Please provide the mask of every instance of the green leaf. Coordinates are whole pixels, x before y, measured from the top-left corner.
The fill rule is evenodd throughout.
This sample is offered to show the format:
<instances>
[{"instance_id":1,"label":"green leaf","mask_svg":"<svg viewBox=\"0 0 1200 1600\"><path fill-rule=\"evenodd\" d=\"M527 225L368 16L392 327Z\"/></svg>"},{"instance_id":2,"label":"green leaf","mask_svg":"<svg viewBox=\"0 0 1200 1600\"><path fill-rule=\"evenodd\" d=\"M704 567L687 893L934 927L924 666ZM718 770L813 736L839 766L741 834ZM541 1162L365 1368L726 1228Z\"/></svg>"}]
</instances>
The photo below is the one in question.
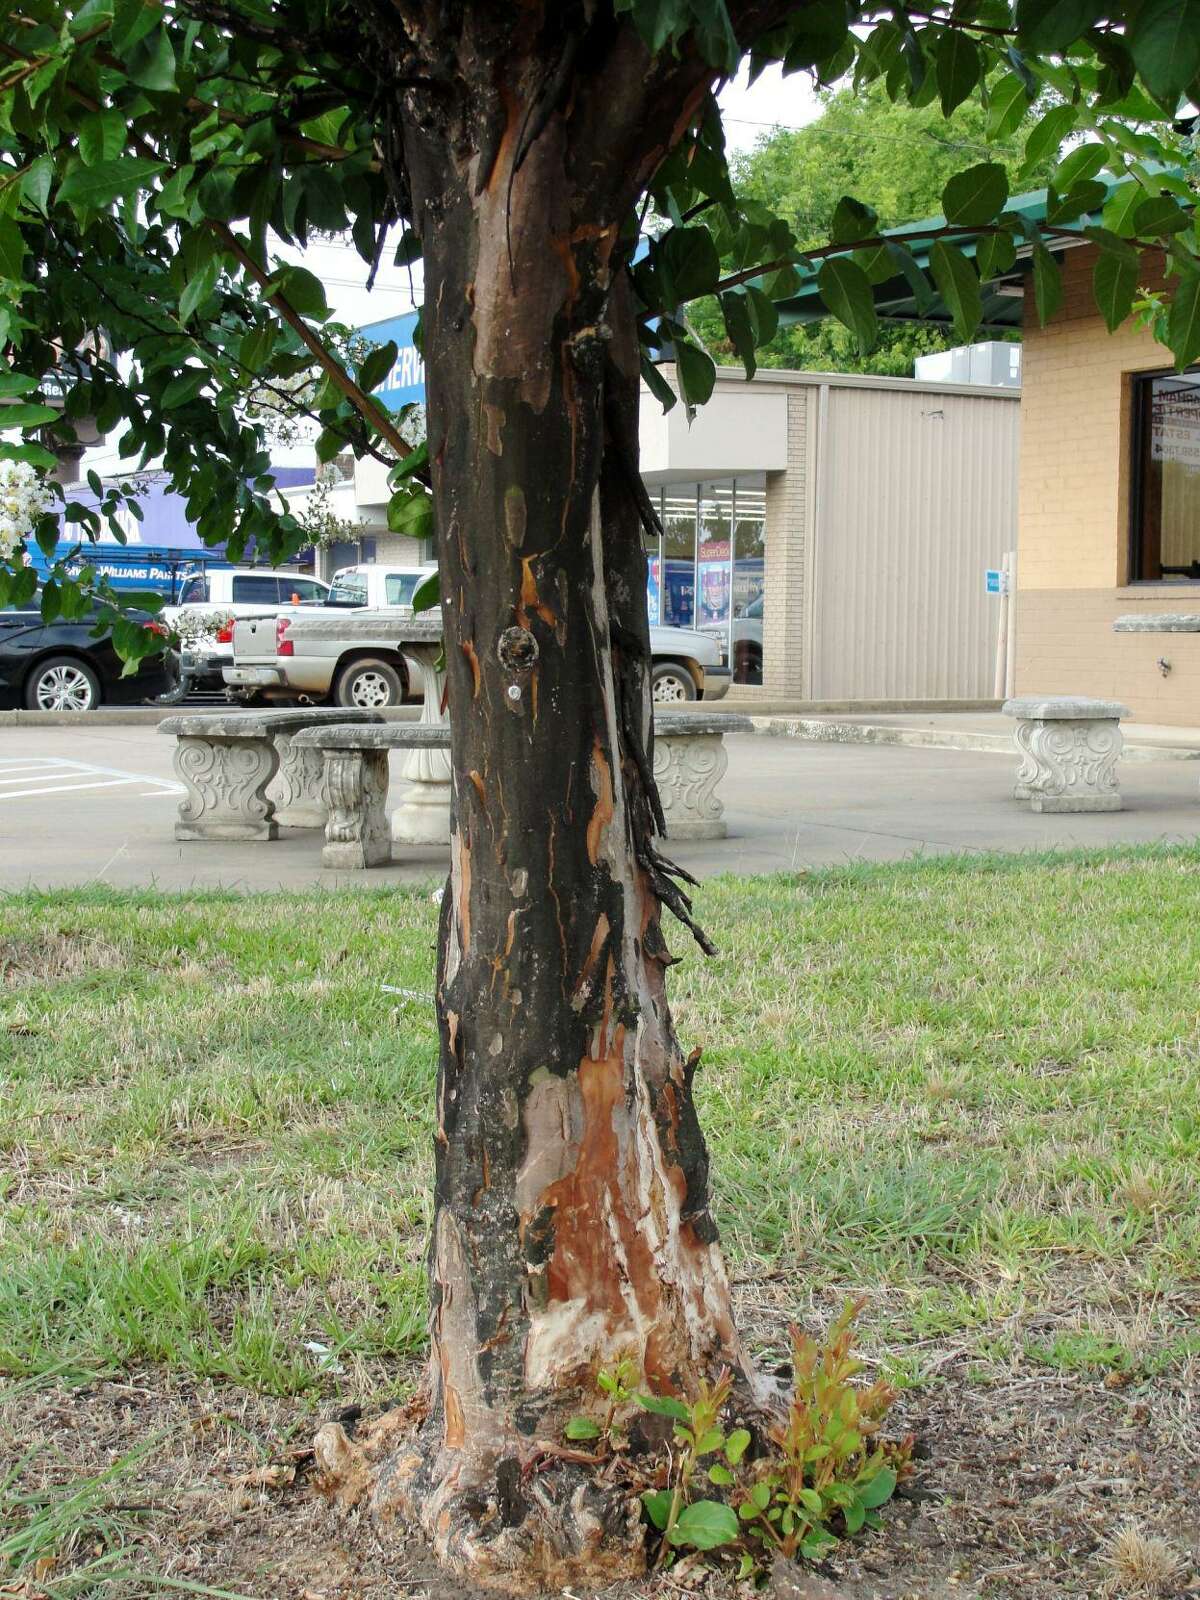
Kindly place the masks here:
<instances>
[{"instance_id":1,"label":"green leaf","mask_svg":"<svg viewBox=\"0 0 1200 1600\"><path fill-rule=\"evenodd\" d=\"M678 378L684 401L691 406L703 405L710 398L715 384L716 370L712 359L695 345L684 341L677 341L674 351Z\"/></svg>"},{"instance_id":2,"label":"green leaf","mask_svg":"<svg viewBox=\"0 0 1200 1600\"><path fill-rule=\"evenodd\" d=\"M1066 195L1057 195L1053 189L1048 190L1047 221L1053 225L1075 220L1081 216L1101 212L1107 193L1106 185L1102 181L1093 179L1077 182Z\"/></svg>"},{"instance_id":3,"label":"green leaf","mask_svg":"<svg viewBox=\"0 0 1200 1600\"><path fill-rule=\"evenodd\" d=\"M835 243L857 243L874 237L878 228L878 216L874 209L851 196L843 195L834 210L830 225L830 242Z\"/></svg>"},{"instance_id":4,"label":"green leaf","mask_svg":"<svg viewBox=\"0 0 1200 1600\"><path fill-rule=\"evenodd\" d=\"M62 412L57 408L40 403L28 402L0 408L0 426L6 428L15 427L26 428L39 426L59 418Z\"/></svg>"},{"instance_id":5,"label":"green leaf","mask_svg":"<svg viewBox=\"0 0 1200 1600\"><path fill-rule=\"evenodd\" d=\"M1177 370L1183 371L1200 357L1200 272L1190 270L1182 279L1171 301L1167 326L1167 343L1174 357Z\"/></svg>"},{"instance_id":6,"label":"green leaf","mask_svg":"<svg viewBox=\"0 0 1200 1600\"><path fill-rule=\"evenodd\" d=\"M997 232L981 236L976 244L976 262L981 280L986 282L1008 271L1013 267L1016 257L1016 246L1012 234L1004 229Z\"/></svg>"},{"instance_id":7,"label":"green leaf","mask_svg":"<svg viewBox=\"0 0 1200 1600\"><path fill-rule=\"evenodd\" d=\"M436 569L420 580L413 592L411 604L414 615L433 609L440 604L440 577Z\"/></svg>"},{"instance_id":8,"label":"green leaf","mask_svg":"<svg viewBox=\"0 0 1200 1600\"><path fill-rule=\"evenodd\" d=\"M280 291L294 309L303 316L324 320L329 314L324 288L314 274L302 267L294 266L286 269L277 276Z\"/></svg>"},{"instance_id":9,"label":"green leaf","mask_svg":"<svg viewBox=\"0 0 1200 1600\"><path fill-rule=\"evenodd\" d=\"M957 174L948 181L942 193L943 210L948 222L958 225L972 226L985 224L995 219L1003 209L1008 197L1008 180L1005 168L997 163L979 163Z\"/></svg>"},{"instance_id":10,"label":"green leaf","mask_svg":"<svg viewBox=\"0 0 1200 1600\"><path fill-rule=\"evenodd\" d=\"M709 1467L707 1475L710 1482L719 1487L726 1487L734 1483L734 1475L728 1468L720 1463L716 1463Z\"/></svg>"},{"instance_id":11,"label":"green leaf","mask_svg":"<svg viewBox=\"0 0 1200 1600\"><path fill-rule=\"evenodd\" d=\"M957 28L951 28L944 31L938 43L935 61L938 87L943 115L949 117L955 109L972 95L979 81L982 65L978 47L972 38Z\"/></svg>"},{"instance_id":12,"label":"green leaf","mask_svg":"<svg viewBox=\"0 0 1200 1600\"><path fill-rule=\"evenodd\" d=\"M738 1537L738 1519L732 1508L720 1502L701 1500L686 1506L680 1513L670 1535L671 1543L701 1550L713 1549L736 1541Z\"/></svg>"},{"instance_id":13,"label":"green leaf","mask_svg":"<svg viewBox=\"0 0 1200 1600\"><path fill-rule=\"evenodd\" d=\"M422 489L416 492L400 491L390 497L387 510L387 522L390 531L416 539L431 538L433 531L433 507L432 496Z\"/></svg>"},{"instance_id":14,"label":"green leaf","mask_svg":"<svg viewBox=\"0 0 1200 1600\"><path fill-rule=\"evenodd\" d=\"M18 224L10 218L0 218L0 278L16 281L22 280L25 254L25 241Z\"/></svg>"},{"instance_id":15,"label":"green leaf","mask_svg":"<svg viewBox=\"0 0 1200 1600\"><path fill-rule=\"evenodd\" d=\"M1147 192L1143 186L1134 179L1120 185L1110 193L1102 214L1102 220L1105 227L1115 234L1124 237L1131 237L1134 232L1134 216Z\"/></svg>"},{"instance_id":16,"label":"green leaf","mask_svg":"<svg viewBox=\"0 0 1200 1600\"><path fill-rule=\"evenodd\" d=\"M644 1491L640 1498L647 1515L653 1526L660 1531L665 1531L672 1501L672 1494L669 1490Z\"/></svg>"},{"instance_id":17,"label":"green leaf","mask_svg":"<svg viewBox=\"0 0 1200 1600\"><path fill-rule=\"evenodd\" d=\"M1014 133L1027 113L1030 102L1023 79L1016 72L1005 74L991 90L986 131L988 140L997 141L1006 139Z\"/></svg>"},{"instance_id":18,"label":"green leaf","mask_svg":"<svg viewBox=\"0 0 1200 1600\"><path fill-rule=\"evenodd\" d=\"M788 73L817 65L833 56L845 40L850 25L845 0L816 0L795 10L787 23L787 45L783 70Z\"/></svg>"},{"instance_id":19,"label":"green leaf","mask_svg":"<svg viewBox=\"0 0 1200 1600\"><path fill-rule=\"evenodd\" d=\"M1170 195L1146 196L1135 208L1132 221L1133 232L1138 236L1152 238L1181 231L1189 225L1189 214Z\"/></svg>"},{"instance_id":20,"label":"green leaf","mask_svg":"<svg viewBox=\"0 0 1200 1600\"><path fill-rule=\"evenodd\" d=\"M116 159L100 161L90 166L79 165L71 170L60 185L59 198L79 211L98 210L107 206L117 199L134 193L145 186L152 177L165 170L163 163L146 158L127 156Z\"/></svg>"},{"instance_id":21,"label":"green leaf","mask_svg":"<svg viewBox=\"0 0 1200 1600\"><path fill-rule=\"evenodd\" d=\"M238 350L238 362L253 373L257 373L267 364L274 349L278 335L278 329L271 323L265 323L250 330L241 340Z\"/></svg>"},{"instance_id":22,"label":"green leaf","mask_svg":"<svg viewBox=\"0 0 1200 1600\"><path fill-rule=\"evenodd\" d=\"M209 258L189 280L184 289L179 301L179 316L181 321L187 322L208 298L216 284L221 268L220 257L214 256Z\"/></svg>"},{"instance_id":23,"label":"green leaf","mask_svg":"<svg viewBox=\"0 0 1200 1600\"><path fill-rule=\"evenodd\" d=\"M598 1422L587 1416L579 1415L571 1418L565 1425L564 1434L568 1440L577 1441L593 1440L599 1438L603 1431Z\"/></svg>"},{"instance_id":24,"label":"green leaf","mask_svg":"<svg viewBox=\"0 0 1200 1600\"><path fill-rule=\"evenodd\" d=\"M398 348L394 340L372 349L364 358L358 367L358 380L361 387L369 393L379 387L390 372L397 358Z\"/></svg>"},{"instance_id":25,"label":"green leaf","mask_svg":"<svg viewBox=\"0 0 1200 1600\"><path fill-rule=\"evenodd\" d=\"M1033 276L1035 299L1041 325L1045 326L1062 304L1062 278L1058 263L1048 248L1038 240L1033 247Z\"/></svg>"},{"instance_id":26,"label":"green leaf","mask_svg":"<svg viewBox=\"0 0 1200 1600\"><path fill-rule=\"evenodd\" d=\"M894 265L907 281L913 293L914 302L919 314L924 315L931 307L935 298L931 286L912 253L906 246L890 241L886 247Z\"/></svg>"},{"instance_id":27,"label":"green leaf","mask_svg":"<svg viewBox=\"0 0 1200 1600\"><path fill-rule=\"evenodd\" d=\"M42 155L32 162L25 172L21 180L21 197L42 214L46 214L47 202L51 185L54 175L54 164L50 155Z\"/></svg>"},{"instance_id":28,"label":"green leaf","mask_svg":"<svg viewBox=\"0 0 1200 1600\"><path fill-rule=\"evenodd\" d=\"M83 4L73 10L68 22L68 27L72 37L78 38L104 23L110 23L113 17L113 0L84 0Z\"/></svg>"},{"instance_id":29,"label":"green leaf","mask_svg":"<svg viewBox=\"0 0 1200 1600\"><path fill-rule=\"evenodd\" d=\"M187 368L168 382L163 391L160 404L164 410L174 409L189 402L199 394L209 380L211 375L207 368Z\"/></svg>"},{"instance_id":30,"label":"green leaf","mask_svg":"<svg viewBox=\"0 0 1200 1600\"><path fill-rule=\"evenodd\" d=\"M1016 19L1020 41L1037 52L1056 53L1063 51L1085 34L1103 11L1103 0L1017 0Z\"/></svg>"},{"instance_id":31,"label":"green leaf","mask_svg":"<svg viewBox=\"0 0 1200 1600\"><path fill-rule=\"evenodd\" d=\"M878 331L878 322L870 281L861 267L851 260L836 257L825 260L818 273L817 284L820 295L830 312L854 334L861 350L867 351L874 345Z\"/></svg>"},{"instance_id":32,"label":"green leaf","mask_svg":"<svg viewBox=\"0 0 1200 1600\"><path fill-rule=\"evenodd\" d=\"M124 66L131 80L142 88L155 92L165 92L176 88L176 67L174 51L166 27L160 24L127 51Z\"/></svg>"},{"instance_id":33,"label":"green leaf","mask_svg":"<svg viewBox=\"0 0 1200 1600\"><path fill-rule=\"evenodd\" d=\"M31 376L9 371L0 372L0 397L6 397L26 394L36 389L38 380Z\"/></svg>"},{"instance_id":34,"label":"green leaf","mask_svg":"<svg viewBox=\"0 0 1200 1600\"><path fill-rule=\"evenodd\" d=\"M1129 37L1134 62L1147 87L1165 106L1177 101L1200 72L1200 0L1147 0L1134 17Z\"/></svg>"},{"instance_id":35,"label":"green leaf","mask_svg":"<svg viewBox=\"0 0 1200 1600\"><path fill-rule=\"evenodd\" d=\"M930 269L941 296L951 314L956 338L962 343L969 343L977 330L982 316L982 302L980 282L975 270L962 251L948 241L939 239L932 246L930 254Z\"/></svg>"},{"instance_id":36,"label":"green leaf","mask_svg":"<svg viewBox=\"0 0 1200 1600\"><path fill-rule=\"evenodd\" d=\"M80 128L78 141L80 156L85 164L91 166L102 160L113 160L119 156L125 145L127 134L126 120L118 110L92 114L85 118Z\"/></svg>"},{"instance_id":37,"label":"green leaf","mask_svg":"<svg viewBox=\"0 0 1200 1600\"><path fill-rule=\"evenodd\" d=\"M27 441L20 444L8 442L0 443L0 460L11 460L22 461L40 469L51 470L58 465L58 458L54 453L35 441ZM6 408L0 411L0 418L7 418L8 412ZM2 425L9 425L6 419Z\"/></svg>"},{"instance_id":38,"label":"green leaf","mask_svg":"<svg viewBox=\"0 0 1200 1600\"><path fill-rule=\"evenodd\" d=\"M689 1408L682 1400L669 1396L658 1396L639 1393L636 1397L638 1404L649 1413L667 1417L686 1423L690 1416Z\"/></svg>"},{"instance_id":39,"label":"green leaf","mask_svg":"<svg viewBox=\"0 0 1200 1600\"><path fill-rule=\"evenodd\" d=\"M865 1509L874 1509L886 1503L891 1497L897 1485L897 1476L894 1470L885 1466L880 1469L865 1487L859 1489L858 1498Z\"/></svg>"},{"instance_id":40,"label":"green leaf","mask_svg":"<svg viewBox=\"0 0 1200 1600\"><path fill-rule=\"evenodd\" d=\"M847 1533L854 1535L860 1531L865 1521L866 1509L859 1498L855 1498L844 1508L844 1514Z\"/></svg>"},{"instance_id":41,"label":"green leaf","mask_svg":"<svg viewBox=\"0 0 1200 1600\"><path fill-rule=\"evenodd\" d=\"M720 279L720 260L711 233L704 227L671 228L662 241L656 253L666 274L666 281L671 303L657 309L672 311L692 300L711 293Z\"/></svg>"},{"instance_id":42,"label":"green leaf","mask_svg":"<svg viewBox=\"0 0 1200 1600\"><path fill-rule=\"evenodd\" d=\"M1076 183L1095 178L1105 165L1109 157L1106 146L1094 142L1090 142L1076 147L1065 156L1055 169L1050 180L1050 185L1061 194L1066 192Z\"/></svg>"},{"instance_id":43,"label":"green leaf","mask_svg":"<svg viewBox=\"0 0 1200 1600\"><path fill-rule=\"evenodd\" d=\"M726 1440L725 1449L726 1458L732 1466L738 1465L742 1459L751 1441L751 1435L747 1429L734 1429Z\"/></svg>"},{"instance_id":44,"label":"green leaf","mask_svg":"<svg viewBox=\"0 0 1200 1600\"><path fill-rule=\"evenodd\" d=\"M1064 140L1074 128L1078 113L1074 105L1060 105L1051 108L1037 122L1025 141L1022 173L1029 173L1050 156L1056 155Z\"/></svg>"},{"instance_id":45,"label":"green leaf","mask_svg":"<svg viewBox=\"0 0 1200 1600\"><path fill-rule=\"evenodd\" d=\"M664 412L669 412L678 402L678 396L656 365L644 352L641 361L641 374L644 382L661 405Z\"/></svg>"}]
</instances>

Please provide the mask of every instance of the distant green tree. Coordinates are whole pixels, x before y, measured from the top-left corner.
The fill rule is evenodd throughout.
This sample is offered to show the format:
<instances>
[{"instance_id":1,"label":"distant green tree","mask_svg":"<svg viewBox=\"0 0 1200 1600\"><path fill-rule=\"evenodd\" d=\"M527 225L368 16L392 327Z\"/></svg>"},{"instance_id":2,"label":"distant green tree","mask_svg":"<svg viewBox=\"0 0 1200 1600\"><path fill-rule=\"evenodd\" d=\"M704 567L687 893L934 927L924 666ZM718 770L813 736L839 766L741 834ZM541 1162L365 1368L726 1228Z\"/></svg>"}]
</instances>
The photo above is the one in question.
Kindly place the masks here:
<instances>
[{"instance_id":1,"label":"distant green tree","mask_svg":"<svg viewBox=\"0 0 1200 1600\"><path fill-rule=\"evenodd\" d=\"M965 164L988 161L1005 166L1013 193L1043 183L1055 164L1050 156L1024 177L1026 124L1000 142L988 142L989 113L974 99L963 104L947 119L936 100L922 106L890 101L882 79L861 89L844 88L827 92L821 117L797 130L780 129L761 138L754 149L731 160L731 176L739 197L759 202L789 223L802 248L827 241L833 210L843 195L869 195L884 229L939 213L944 185ZM846 326L828 318L820 323L782 328L756 355L760 366L911 376L914 357L952 347L959 342L952 333L929 325L885 325L875 348L864 355ZM690 321L718 363L739 364L715 298L693 306Z\"/></svg>"}]
</instances>

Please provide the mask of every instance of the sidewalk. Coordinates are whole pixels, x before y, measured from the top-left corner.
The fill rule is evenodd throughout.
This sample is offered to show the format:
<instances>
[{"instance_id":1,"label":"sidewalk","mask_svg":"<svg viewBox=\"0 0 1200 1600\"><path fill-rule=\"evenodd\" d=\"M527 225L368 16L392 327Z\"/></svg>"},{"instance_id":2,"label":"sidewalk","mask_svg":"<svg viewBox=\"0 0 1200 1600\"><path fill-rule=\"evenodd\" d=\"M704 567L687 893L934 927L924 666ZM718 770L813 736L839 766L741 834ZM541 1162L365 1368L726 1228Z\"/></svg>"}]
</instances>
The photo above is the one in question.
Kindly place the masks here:
<instances>
[{"instance_id":1,"label":"sidewalk","mask_svg":"<svg viewBox=\"0 0 1200 1600\"><path fill-rule=\"evenodd\" d=\"M726 840L670 843L667 853L701 878L723 873L749 874L952 852L1092 848L1116 844L1195 841L1200 835L1200 766L1178 760L1129 762L1121 770L1124 812L1069 816L1036 816L1010 797L1016 761L1014 752L818 742L756 734L728 737L729 771L721 786L730 834ZM445 849L408 850L391 867L358 873L328 873L320 865L321 836L314 830L291 830L273 843L176 843L172 828L180 794L172 773L172 742L145 726L104 727L75 724L70 728L0 728L0 889L100 883L121 887L270 889L432 883L444 877L449 857Z\"/></svg>"},{"instance_id":2,"label":"sidewalk","mask_svg":"<svg viewBox=\"0 0 1200 1600\"><path fill-rule=\"evenodd\" d=\"M998 711L907 713L861 713L802 712L761 715L752 712L756 727L764 734L819 742L885 744L946 749L995 751L1011 754L1013 750L1013 721ZM1175 760L1200 761L1200 727L1185 728L1143 723L1123 722L1124 760Z\"/></svg>"}]
</instances>

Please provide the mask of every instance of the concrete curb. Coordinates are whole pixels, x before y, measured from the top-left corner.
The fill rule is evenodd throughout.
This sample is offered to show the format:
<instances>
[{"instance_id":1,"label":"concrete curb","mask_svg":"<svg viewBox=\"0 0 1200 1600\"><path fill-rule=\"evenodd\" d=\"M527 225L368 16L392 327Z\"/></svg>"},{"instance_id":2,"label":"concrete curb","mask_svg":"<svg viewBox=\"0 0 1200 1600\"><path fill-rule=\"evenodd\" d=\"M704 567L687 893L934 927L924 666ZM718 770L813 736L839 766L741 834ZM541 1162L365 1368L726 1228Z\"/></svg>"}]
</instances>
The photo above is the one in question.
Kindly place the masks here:
<instances>
[{"instance_id":1,"label":"concrete curb","mask_svg":"<svg viewBox=\"0 0 1200 1600\"><path fill-rule=\"evenodd\" d=\"M38 712L22 710L0 710L0 727L72 727L87 729L102 726L154 726L171 716L237 712L239 708L223 704L161 707L101 707L88 712ZM380 716L388 722L419 721L422 713L421 705L407 705L381 711Z\"/></svg>"},{"instance_id":2,"label":"concrete curb","mask_svg":"<svg viewBox=\"0 0 1200 1600\"><path fill-rule=\"evenodd\" d=\"M1011 734L895 727L890 725L841 722L824 718L754 716L752 720L757 732L770 736L790 738L812 742L871 745L884 745L992 752L1014 756L1016 752ZM1122 754L1124 761L1200 761L1200 749L1177 746L1126 742Z\"/></svg>"}]
</instances>

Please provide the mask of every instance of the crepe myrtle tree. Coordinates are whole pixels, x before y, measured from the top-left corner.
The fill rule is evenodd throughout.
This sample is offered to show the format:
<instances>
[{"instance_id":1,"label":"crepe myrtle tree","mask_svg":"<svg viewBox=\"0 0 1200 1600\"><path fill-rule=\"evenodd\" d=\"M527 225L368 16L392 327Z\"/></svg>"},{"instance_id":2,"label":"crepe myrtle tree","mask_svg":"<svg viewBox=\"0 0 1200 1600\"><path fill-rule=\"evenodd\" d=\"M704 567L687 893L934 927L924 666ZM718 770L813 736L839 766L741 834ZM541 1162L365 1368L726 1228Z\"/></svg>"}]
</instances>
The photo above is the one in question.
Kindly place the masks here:
<instances>
[{"instance_id":1,"label":"crepe myrtle tree","mask_svg":"<svg viewBox=\"0 0 1200 1600\"><path fill-rule=\"evenodd\" d=\"M676 1041L666 995L669 911L710 950L664 845L653 778L643 531L655 522L637 470L640 382L664 404L701 405L713 389L714 365L687 328L686 303L713 293L746 371L777 326L776 301L815 271L827 307L869 345L876 331L872 284L903 275L921 304L936 289L966 340L980 319L980 279L1027 256L1042 318L1059 303L1059 247L1093 240L1097 304L1114 328L1148 285L1162 297L1156 320L1181 368L1200 355L1200 284L1186 109L1200 85L1200 0L885 0L527 0L84 0L18 0L0 23L0 399L25 442L2 446L5 458L47 468L84 418L113 438L130 466L159 461L207 541L284 553L303 533L273 495L262 428L247 402L318 366L319 456L372 453L393 467L392 527L436 532L455 778L452 867L441 909L429 1376L422 1407L349 1441L337 1428L321 1434L320 1457L347 1497L366 1497L381 1528L414 1519L453 1568L512 1593L639 1572L646 1558L637 1504L562 1445L564 1420L593 1402L596 1372L621 1360L646 1390L678 1394L723 1363L741 1374L745 1407L773 1404L738 1340L710 1202L708 1159L692 1093L699 1056ZM1005 169L978 160L949 181L927 280L903 235L880 238L869 195L842 198L829 220L829 243L801 254L786 223L731 189L715 93L745 59L834 82L883 82L890 96L952 109L976 95L998 139L1040 110L1024 146L1031 169L1059 150L1044 224L1008 211ZM348 232L365 261L423 259L428 440L415 452L372 396L395 356L388 346L346 364L327 345L322 284L276 251L317 231ZM98 508L64 496L33 530L50 550L64 523L87 539L120 507L119 489ZM83 608L92 579L58 570L42 591L46 616ZM0 580L5 601L31 597L31 575L11 561ZM157 642L126 619L117 642L131 656Z\"/></svg>"}]
</instances>

